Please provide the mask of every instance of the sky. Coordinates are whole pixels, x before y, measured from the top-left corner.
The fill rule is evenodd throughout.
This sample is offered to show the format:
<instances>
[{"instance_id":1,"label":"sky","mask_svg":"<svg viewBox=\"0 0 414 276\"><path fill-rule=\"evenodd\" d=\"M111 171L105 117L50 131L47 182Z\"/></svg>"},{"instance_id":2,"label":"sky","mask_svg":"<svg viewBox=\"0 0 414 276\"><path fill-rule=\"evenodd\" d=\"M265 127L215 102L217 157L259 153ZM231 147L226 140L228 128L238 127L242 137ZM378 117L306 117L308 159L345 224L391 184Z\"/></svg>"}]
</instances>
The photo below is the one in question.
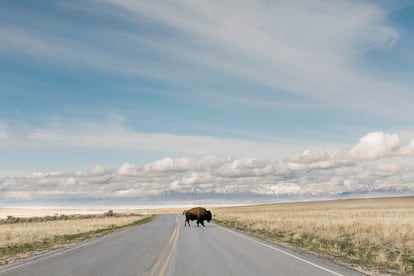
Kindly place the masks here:
<instances>
[{"instance_id":1,"label":"sky","mask_svg":"<svg viewBox=\"0 0 414 276\"><path fill-rule=\"evenodd\" d=\"M0 205L83 204L138 204L151 202L186 201L216 202L297 200L315 198L414 194L414 53L414 0L303 1L187 1L72 0L16 1L0 1Z\"/></svg>"}]
</instances>

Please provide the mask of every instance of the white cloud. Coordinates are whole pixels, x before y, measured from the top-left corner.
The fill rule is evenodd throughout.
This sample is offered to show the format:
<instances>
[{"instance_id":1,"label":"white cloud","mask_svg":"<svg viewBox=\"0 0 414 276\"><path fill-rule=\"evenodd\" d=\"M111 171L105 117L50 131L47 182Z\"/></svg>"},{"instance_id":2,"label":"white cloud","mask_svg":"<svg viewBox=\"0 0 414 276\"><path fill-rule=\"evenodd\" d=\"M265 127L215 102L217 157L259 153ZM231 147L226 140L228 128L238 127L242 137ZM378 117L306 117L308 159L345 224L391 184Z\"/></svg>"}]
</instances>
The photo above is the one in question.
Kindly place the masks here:
<instances>
[{"instance_id":1,"label":"white cloud","mask_svg":"<svg viewBox=\"0 0 414 276\"><path fill-rule=\"evenodd\" d=\"M189 168L192 162L192 160L188 158L182 158L173 160L172 158L166 158L159 160L149 164L143 168L146 171L164 172L175 171L184 171L189 170Z\"/></svg>"},{"instance_id":2,"label":"white cloud","mask_svg":"<svg viewBox=\"0 0 414 276\"><path fill-rule=\"evenodd\" d=\"M389 156L395 155L401 144L400 137L396 134L388 134L381 132L372 132L361 138L360 137L359 143L350 149L348 153L353 159L358 160L373 160L378 159Z\"/></svg>"},{"instance_id":3,"label":"white cloud","mask_svg":"<svg viewBox=\"0 0 414 276\"><path fill-rule=\"evenodd\" d=\"M400 154L403 155L414 155L414 138L408 145L401 147Z\"/></svg>"},{"instance_id":4,"label":"white cloud","mask_svg":"<svg viewBox=\"0 0 414 276\"><path fill-rule=\"evenodd\" d=\"M272 162L265 160L254 158L245 158L243 159L237 159L225 164L217 170L217 175L224 177L243 177L258 176L262 176L269 175L275 172L274 166Z\"/></svg>"},{"instance_id":5,"label":"white cloud","mask_svg":"<svg viewBox=\"0 0 414 276\"><path fill-rule=\"evenodd\" d=\"M94 167L87 170L87 175L92 176L100 176L105 175L109 173L110 173L110 171L109 169L104 167L105 166L98 165Z\"/></svg>"},{"instance_id":6,"label":"white cloud","mask_svg":"<svg viewBox=\"0 0 414 276\"><path fill-rule=\"evenodd\" d=\"M398 164L394 163L386 163L382 164L379 164L375 169L375 174L379 175L380 176L392 176L398 174L401 170L400 166Z\"/></svg>"},{"instance_id":7,"label":"white cloud","mask_svg":"<svg viewBox=\"0 0 414 276\"><path fill-rule=\"evenodd\" d=\"M73 186L78 184L79 183L78 179L77 179L74 177L68 177L70 178L65 178L60 181L60 185L63 186Z\"/></svg>"},{"instance_id":8,"label":"white cloud","mask_svg":"<svg viewBox=\"0 0 414 276\"><path fill-rule=\"evenodd\" d=\"M220 167L226 163L232 160L231 158L227 158L225 157L208 155L200 159L197 159L196 162L192 163L194 164L196 169L199 170L212 170Z\"/></svg>"},{"instance_id":9,"label":"white cloud","mask_svg":"<svg viewBox=\"0 0 414 276\"><path fill-rule=\"evenodd\" d=\"M118 175L123 176L132 176L137 175L138 169L136 166L130 163L124 163L118 168L117 173Z\"/></svg>"},{"instance_id":10,"label":"white cloud","mask_svg":"<svg viewBox=\"0 0 414 276\"><path fill-rule=\"evenodd\" d=\"M174 190L178 190L185 191L191 190L194 186L194 184L198 183L199 178L197 174L193 173L182 176L180 179L175 180L170 184L170 188Z\"/></svg>"},{"instance_id":11,"label":"white cloud","mask_svg":"<svg viewBox=\"0 0 414 276\"><path fill-rule=\"evenodd\" d=\"M331 153L327 151L307 150L299 154L288 156L285 161L277 161L254 157L244 158L232 158L216 156L171 158L164 158L147 164L141 167L130 163L125 163L115 170L98 165L86 171L86 173L56 172L35 173L24 177L13 176L0 178L0 198L5 201L18 200L49 200L91 198L135 202L147 197L156 199L159 195L168 196L188 194L198 197L202 195L228 197L242 194L266 196L327 196L370 191L398 191L414 193L414 155L409 156L404 149L413 143L403 147L398 135L379 132L372 132L363 137L349 150L337 151L340 153Z\"/></svg>"},{"instance_id":12,"label":"white cloud","mask_svg":"<svg viewBox=\"0 0 414 276\"><path fill-rule=\"evenodd\" d=\"M289 169L294 170L302 170L321 169L328 169L340 166L342 166L345 164L335 161L325 160L327 161L321 161L313 163L307 164L296 163L290 162L286 164Z\"/></svg>"},{"instance_id":13,"label":"white cloud","mask_svg":"<svg viewBox=\"0 0 414 276\"><path fill-rule=\"evenodd\" d=\"M329 157L331 156L328 152L322 151L317 151L305 150L303 153L299 154L295 154L288 157L286 161L294 163L307 164L317 162L324 161L331 158Z\"/></svg>"},{"instance_id":14,"label":"white cloud","mask_svg":"<svg viewBox=\"0 0 414 276\"><path fill-rule=\"evenodd\" d=\"M34 177L43 178L50 177L63 176L64 174L60 172L34 172L36 173L32 173L33 178Z\"/></svg>"},{"instance_id":15,"label":"white cloud","mask_svg":"<svg viewBox=\"0 0 414 276\"><path fill-rule=\"evenodd\" d=\"M349 149L336 152L332 152L316 150L317 151L305 150L303 153L290 155L286 159L286 166L291 170L329 169L347 166L357 166L359 161L372 161L389 158L414 155L414 142L412 141L407 145L404 146L398 134L389 134L382 132L371 132L359 139L358 143L350 147Z\"/></svg>"},{"instance_id":16,"label":"white cloud","mask_svg":"<svg viewBox=\"0 0 414 276\"><path fill-rule=\"evenodd\" d=\"M302 154L296 154L289 156L286 160L286 166L291 170L296 170L329 169L345 166L350 166L354 165L352 160L345 159L337 153L335 152L330 153L326 151L314 150L313 151L309 150L305 150Z\"/></svg>"},{"instance_id":17,"label":"white cloud","mask_svg":"<svg viewBox=\"0 0 414 276\"><path fill-rule=\"evenodd\" d=\"M179 172L196 170L199 171L213 170L219 167L228 161L229 159L218 156L207 156L202 158L176 158L174 159L169 157L158 160L149 164L144 167L144 171L149 172Z\"/></svg>"}]
</instances>

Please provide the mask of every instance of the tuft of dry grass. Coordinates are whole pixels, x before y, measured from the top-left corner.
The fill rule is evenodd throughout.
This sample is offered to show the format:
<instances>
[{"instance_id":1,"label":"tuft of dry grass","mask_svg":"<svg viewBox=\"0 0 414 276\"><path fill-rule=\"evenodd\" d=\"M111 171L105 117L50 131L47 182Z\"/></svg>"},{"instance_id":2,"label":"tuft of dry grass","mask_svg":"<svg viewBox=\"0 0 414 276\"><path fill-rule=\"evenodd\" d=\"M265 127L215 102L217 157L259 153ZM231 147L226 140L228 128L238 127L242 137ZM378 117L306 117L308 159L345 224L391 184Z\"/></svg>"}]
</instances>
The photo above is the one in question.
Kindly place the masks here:
<instances>
[{"instance_id":1,"label":"tuft of dry grass","mask_svg":"<svg viewBox=\"0 0 414 276\"><path fill-rule=\"evenodd\" d=\"M364 267L372 270L376 269L384 272L405 275L414 275L414 197L400 197L396 198L364 199L274 204L265 205L213 208L214 219L217 223L258 236L328 256L333 256L336 260L358 267Z\"/></svg>"},{"instance_id":2,"label":"tuft of dry grass","mask_svg":"<svg viewBox=\"0 0 414 276\"><path fill-rule=\"evenodd\" d=\"M119 214L116 216L92 216L85 219L85 215L72 215L70 219L56 220L37 220L30 222L25 221L21 222L0 224L0 264L4 264L17 259L37 254L45 251L62 247L66 245L110 233L122 228L147 222L151 220L154 216L126 215Z\"/></svg>"}]
</instances>

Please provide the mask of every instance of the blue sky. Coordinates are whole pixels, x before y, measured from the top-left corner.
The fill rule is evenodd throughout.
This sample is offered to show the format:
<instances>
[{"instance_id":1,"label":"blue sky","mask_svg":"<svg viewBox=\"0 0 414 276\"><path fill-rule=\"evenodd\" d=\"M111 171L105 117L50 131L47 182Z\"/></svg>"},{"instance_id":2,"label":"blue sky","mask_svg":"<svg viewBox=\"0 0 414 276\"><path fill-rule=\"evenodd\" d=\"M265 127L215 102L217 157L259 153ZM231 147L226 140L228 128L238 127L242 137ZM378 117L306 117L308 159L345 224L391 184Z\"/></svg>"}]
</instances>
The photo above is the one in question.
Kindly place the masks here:
<instances>
[{"instance_id":1,"label":"blue sky","mask_svg":"<svg viewBox=\"0 0 414 276\"><path fill-rule=\"evenodd\" d=\"M129 164L139 171L159 161L175 164L185 159L203 163L206 156L216 156L220 165L201 170L217 177L227 162L233 162L233 168L252 168L255 159L277 164L286 164L294 156L297 164L311 164L327 158L337 165L357 162L357 167L390 158L394 169L399 163L406 165L411 157L410 144L413 138L414 98L414 1L203 1L171 1L167 2L106 0L102 1L24 1L0 1L0 175L4 194L8 191L23 192L20 177L38 173L57 172L74 175L96 169L115 177L124 164ZM365 146L369 148L378 147L370 158L346 154ZM162 192L169 191L183 175L167 175ZM266 185L282 186L286 183L277 179L262 179ZM179 172L190 174L199 172L200 167L184 169ZM225 190L200 190L215 193L232 190L227 185ZM308 161L309 151L316 152L313 161ZM362 142L364 137L376 140L371 144ZM240 177L238 186L249 181ZM338 151L343 158L332 157ZM118 189L132 190L128 185ZM234 191L256 191L247 188ZM293 172L277 172L285 176Z\"/></svg>"}]
</instances>

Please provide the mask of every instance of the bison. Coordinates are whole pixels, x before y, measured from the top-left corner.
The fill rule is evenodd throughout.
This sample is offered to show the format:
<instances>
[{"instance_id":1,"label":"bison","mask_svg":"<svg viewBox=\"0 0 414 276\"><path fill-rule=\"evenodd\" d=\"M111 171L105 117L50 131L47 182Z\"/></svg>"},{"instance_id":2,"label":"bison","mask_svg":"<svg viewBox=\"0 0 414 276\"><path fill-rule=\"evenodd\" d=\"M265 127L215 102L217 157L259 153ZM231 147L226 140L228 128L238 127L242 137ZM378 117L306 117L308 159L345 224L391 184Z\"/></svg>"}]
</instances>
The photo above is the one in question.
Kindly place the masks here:
<instances>
[{"instance_id":1,"label":"bison","mask_svg":"<svg viewBox=\"0 0 414 276\"><path fill-rule=\"evenodd\" d=\"M212 218L212 214L211 211L207 210L204 208L200 207L196 207L183 212L183 216L184 214L186 218L185 223L185 227L188 222L189 227L190 225L190 221L197 220L197 227L201 223L202 226L206 226L204 224L204 220L207 220L207 222L210 222Z\"/></svg>"}]
</instances>

